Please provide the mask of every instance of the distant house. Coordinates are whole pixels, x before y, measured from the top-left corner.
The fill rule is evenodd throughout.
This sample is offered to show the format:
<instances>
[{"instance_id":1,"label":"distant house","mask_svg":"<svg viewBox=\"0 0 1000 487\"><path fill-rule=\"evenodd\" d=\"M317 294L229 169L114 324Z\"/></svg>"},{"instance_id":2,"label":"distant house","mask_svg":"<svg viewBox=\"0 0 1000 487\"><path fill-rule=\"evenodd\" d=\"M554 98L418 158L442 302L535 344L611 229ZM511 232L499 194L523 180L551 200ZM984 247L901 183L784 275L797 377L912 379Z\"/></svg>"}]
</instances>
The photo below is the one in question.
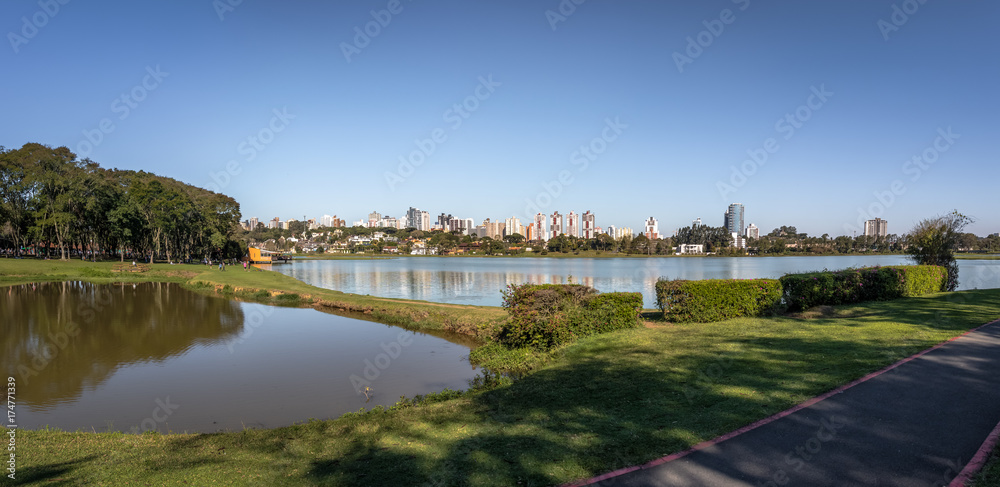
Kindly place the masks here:
<instances>
[{"instance_id":1,"label":"distant house","mask_svg":"<svg viewBox=\"0 0 1000 487\"><path fill-rule=\"evenodd\" d=\"M678 254L704 254L704 244L680 244L678 247Z\"/></svg>"},{"instance_id":2,"label":"distant house","mask_svg":"<svg viewBox=\"0 0 1000 487\"><path fill-rule=\"evenodd\" d=\"M428 246L425 241L418 240L413 242L411 249L411 255L437 255L437 248L432 246Z\"/></svg>"}]
</instances>

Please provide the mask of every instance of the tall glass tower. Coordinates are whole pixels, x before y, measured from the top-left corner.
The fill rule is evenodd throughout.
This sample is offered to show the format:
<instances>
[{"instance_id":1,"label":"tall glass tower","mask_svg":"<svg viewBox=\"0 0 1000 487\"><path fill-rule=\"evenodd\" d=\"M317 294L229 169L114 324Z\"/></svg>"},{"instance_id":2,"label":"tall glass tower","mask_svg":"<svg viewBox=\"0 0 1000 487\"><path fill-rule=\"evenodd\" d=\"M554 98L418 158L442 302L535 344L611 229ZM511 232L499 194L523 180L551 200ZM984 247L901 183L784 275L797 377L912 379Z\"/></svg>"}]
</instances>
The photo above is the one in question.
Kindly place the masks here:
<instances>
[{"instance_id":1,"label":"tall glass tower","mask_svg":"<svg viewBox=\"0 0 1000 487\"><path fill-rule=\"evenodd\" d=\"M730 205L724 216L725 220L724 225L730 233L736 233L743 236L745 227L744 224L744 205L740 203L735 203Z\"/></svg>"}]
</instances>

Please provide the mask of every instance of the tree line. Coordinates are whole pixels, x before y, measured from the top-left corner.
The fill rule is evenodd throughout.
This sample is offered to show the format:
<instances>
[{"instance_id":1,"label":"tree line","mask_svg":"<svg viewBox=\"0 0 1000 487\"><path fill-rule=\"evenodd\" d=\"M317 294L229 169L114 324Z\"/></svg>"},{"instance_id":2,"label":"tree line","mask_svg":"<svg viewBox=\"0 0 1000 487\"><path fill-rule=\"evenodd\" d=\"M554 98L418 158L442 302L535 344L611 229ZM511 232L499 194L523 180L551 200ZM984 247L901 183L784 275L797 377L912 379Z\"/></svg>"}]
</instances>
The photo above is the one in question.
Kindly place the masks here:
<instances>
[{"instance_id":1,"label":"tree line","mask_svg":"<svg viewBox=\"0 0 1000 487\"><path fill-rule=\"evenodd\" d=\"M233 198L144 171L105 169L89 159L80 160L66 147L53 148L37 143L29 143L18 149L0 148L0 248L13 255L31 254L49 256L57 251L61 260L77 254L91 257L132 258L178 260L239 257L245 250L233 239L240 219L240 206Z\"/></svg>"}]
</instances>

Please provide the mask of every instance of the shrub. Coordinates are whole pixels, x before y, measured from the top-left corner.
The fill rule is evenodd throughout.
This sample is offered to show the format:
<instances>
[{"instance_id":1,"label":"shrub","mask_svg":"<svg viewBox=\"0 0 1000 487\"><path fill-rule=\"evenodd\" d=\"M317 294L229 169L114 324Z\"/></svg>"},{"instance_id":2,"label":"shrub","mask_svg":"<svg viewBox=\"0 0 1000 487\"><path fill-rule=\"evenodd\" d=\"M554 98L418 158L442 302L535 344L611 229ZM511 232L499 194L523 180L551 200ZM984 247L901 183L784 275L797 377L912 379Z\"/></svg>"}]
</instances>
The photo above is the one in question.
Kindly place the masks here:
<instances>
[{"instance_id":1,"label":"shrub","mask_svg":"<svg viewBox=\"0 0 1000 487\"><path fill-rule=\"evenodd\" d=\"M741 280L729 279L689 281L685 280L669 280L660 278L655 285L658 307L663 313L665 319L676 322L706 322L721 321L737 317L747 317L767 315L777 313L781 307L782 287L778 280L768 279Z\"/></svg>"},{"instance_id":2,"label":"shrub","mask_svg":"<svg viewBox=\"0 0 1000 487\"><path fill-rule=\"evenodd\" d=\"M604 333L620 329L636 327L638 323L639 313L643 306L643 297L641 293L635 292L615 292L598 294L592 297L587 301L586 308L591 316L590 322L593 326L589 334Z\"/></svg>"},{"instance_id":3,"label":"shrub","mask_svg":"<svg viewBox=\"0 0 1000 487\"><path fill-rule=\"evenodd\" d=\"M573 340L580 337L638 325L638 313L642 305L641 293L611 293L599 294L591 287L575 284L545 284L541 285L525 284L521 285L510 285L503 293L503 307L508 311L509 319L497 329L494 336L498 342L508 347L527 347L544 350Z\"/></svg>"},{"instance_id":4,"label":"shrub","mask_svg":"<svg viewBox=\"0 0 1000 487\"><path fill-rule=\"evenodd\" d=\"M948 283L948 272L943 266L899 266L877 267L787 275L780 278L789 310L798 311L821 305L836 305L879 300L889 300L905 297L917 296L945 290Z\"/></svg>"}]
</instances>

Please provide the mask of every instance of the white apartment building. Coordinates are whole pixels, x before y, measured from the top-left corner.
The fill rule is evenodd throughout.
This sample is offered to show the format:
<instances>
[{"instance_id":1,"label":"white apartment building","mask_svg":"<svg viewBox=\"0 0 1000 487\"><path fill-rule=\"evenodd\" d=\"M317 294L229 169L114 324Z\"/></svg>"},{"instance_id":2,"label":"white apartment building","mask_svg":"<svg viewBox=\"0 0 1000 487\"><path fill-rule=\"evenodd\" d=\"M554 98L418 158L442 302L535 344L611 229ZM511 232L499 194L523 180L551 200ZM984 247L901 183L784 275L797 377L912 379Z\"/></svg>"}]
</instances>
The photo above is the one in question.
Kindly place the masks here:
<instances>
[{"instance_id":1,"label":"white apartment building","mask_svg":"<svg viewBox=\"0 0 1000 487\"><path fill-rule=\"evenodd\" d=\"M596 238L597 234L599 230L595 223L595 215L588 210L582 216L581 221L582 238L589 239Z\"/></svg>"},{"instance_id":2,"label":"white apartment building","mask_svg":"<svg viewBox=\"0 0 1000 487\"><path fill-rule=\"evenodd\" d=\"M572 211L567 215L566 221L566 225L565 234L572 237L580 237L580 217Z\"/></svg>"},{"instance_id":3,"label":"white apartment building","mask_svg":"<svg viewBox=\"0 0 1000 487\"><path fill-rule=\"evenodd\" d=\"M645 223L645 231L644 233L647 238L653 240L660 238L658 230L658 224L657 220L653 217L649 217Z\"/></svg>"}]
</instances>

